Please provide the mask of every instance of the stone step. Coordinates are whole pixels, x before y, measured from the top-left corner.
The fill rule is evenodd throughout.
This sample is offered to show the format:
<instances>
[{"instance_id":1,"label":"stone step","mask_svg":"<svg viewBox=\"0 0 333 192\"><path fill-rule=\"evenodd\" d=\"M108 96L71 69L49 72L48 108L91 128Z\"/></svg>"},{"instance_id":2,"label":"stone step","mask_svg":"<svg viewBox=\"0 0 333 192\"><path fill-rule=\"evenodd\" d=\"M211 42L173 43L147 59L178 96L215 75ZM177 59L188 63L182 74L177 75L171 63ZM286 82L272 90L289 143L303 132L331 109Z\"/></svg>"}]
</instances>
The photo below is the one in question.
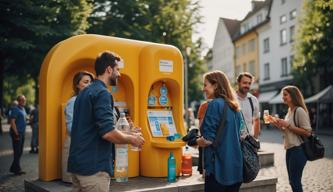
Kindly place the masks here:
<instances>
[{"instance_id":1,"label":"stone step","mask_svg":"<svg viewBox=\"0 0 333 192\"><path fill-rule=\"evenodd\" d=\"M263 151L259 151L258 153L259 157L259 162L260 160L261 167L267 167L274 166L274 153L272 152ZM194 166L198 166L198 161L199 161L198 157L199 155L197 151L199 150L192 149L191 151L192 153L192 165Z\"/></svg>"},{"instance_id":2,"label":"stone step","mask_svg":"<svg viewBox=\"0 0 333 192\"><path fill-rule=\"evenodd\" d=\"M142 177L130 178L128 182L124 183L116 183L113 179L111 182L111 191L121 192L123 191L138 192L198 192L204 190L204 180L202 176L196 171L196 166L193 169L193 175L188 177L178 177L176 182L172 183L167 182L166 178L156 178ZM59 180L47 182L39 181L41 180L27 181L25 179L25 192L67 192L71 191L71 184L66 184ZM252 183L242 184L240 191L245 192L275 192L276 190L277 178L268 176L258 176Z\"/></svg>"}]
</instances>

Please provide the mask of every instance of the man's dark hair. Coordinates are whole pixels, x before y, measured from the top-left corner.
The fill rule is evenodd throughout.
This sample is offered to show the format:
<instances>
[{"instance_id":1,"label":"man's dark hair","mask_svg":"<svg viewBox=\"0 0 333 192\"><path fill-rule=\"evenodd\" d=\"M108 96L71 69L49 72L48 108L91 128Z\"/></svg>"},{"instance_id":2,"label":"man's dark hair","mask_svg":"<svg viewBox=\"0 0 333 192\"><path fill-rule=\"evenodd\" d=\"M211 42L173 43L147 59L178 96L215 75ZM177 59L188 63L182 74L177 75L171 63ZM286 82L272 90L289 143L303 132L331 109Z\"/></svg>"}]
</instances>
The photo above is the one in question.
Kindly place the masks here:
<instances>
[{"instance_id":1,"label":"man's dark hair","mask_svg":"<svg viewBox=\"0 0 333 192\"><path fill-rule=\"evenodd\" d=\"M95 65L95 71L97 76L100 75L104 74L105 71L108 66L111 66L113 69L117 64L116 60L117 61L120 61L120 57L117 56L113 53L109 51L104 51L96 58Z\"/></svg>"},{"instance_id":2,"label":"man's dark hair","mask_svg":"<svg viewBox=\"0 0 333 192\"><path fill-rule=\"evenodd\" d=\"M244 78L244 76L250 78L253 82L254 78L254 77L251 73L247 72L243 72L239 74L237 78L237 80L238 84L241 80L243 76Z\"/></svg>"}]
</instances>

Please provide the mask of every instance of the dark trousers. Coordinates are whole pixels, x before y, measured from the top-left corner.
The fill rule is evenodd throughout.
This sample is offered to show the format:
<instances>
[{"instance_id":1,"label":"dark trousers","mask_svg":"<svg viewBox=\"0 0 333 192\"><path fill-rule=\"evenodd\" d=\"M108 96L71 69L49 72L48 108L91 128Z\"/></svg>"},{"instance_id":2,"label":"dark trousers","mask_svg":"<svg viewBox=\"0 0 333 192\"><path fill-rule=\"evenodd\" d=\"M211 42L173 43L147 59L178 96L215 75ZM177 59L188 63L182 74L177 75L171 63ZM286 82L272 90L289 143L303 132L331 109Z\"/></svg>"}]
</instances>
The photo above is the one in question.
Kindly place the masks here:
<instances>
[{"instance_id":1,"label":"dark trousers","mask_svg":"<svg viewBox=\"0 0 333 192\"><path fill-rule=\"evenodd\" d=\"M222 185L216 181L215 177L212 174L208 176L206 174L205 179L205 192L238 192L240 189L241 183L237 183L232 185Z\"/></svg>"},{"instance_id":2,"label":"dark trousers","mask_svg":"<svg viewBox=\"0 0 333 192\"><path fill-rule=\"evenodd\" d=\"M303 192L302 185L301 181L302 177L303 170L306 163L307 159L305 155L304 151L301 146L296 146L298 147L293 147L289 149L287 149L286 154L286 164L288 173L289 181L290 184L293 192Z\"/></svg>"},{"instance_id":3,"label":"dark trousers","mask_svg":"<svg viewBox=\"0 0 333 192\"><path fill-rule=\"evenodd\" d=\"M31 144L31 150L32 150L36 151L38 148L38 123L34 123L30 126L32 127L32 131Z\"/></svg>"},{"instance_id":4,"label":"dark trousers","mask_svg":"<svg viewBox=\"0 0 333 192\"><path fill-rule=\"evenodd\" d=\"M19 133L19 135L18 140L15 136L14 132L11 129L10 131L10 135L12 139L12 143L14 154L14 158L12 164L10 168L10 172L17 173L21 171L20 163L20 159L22 155L23 151L24 143L25 136L24 133Z\"/></svg>"}]
</instances>

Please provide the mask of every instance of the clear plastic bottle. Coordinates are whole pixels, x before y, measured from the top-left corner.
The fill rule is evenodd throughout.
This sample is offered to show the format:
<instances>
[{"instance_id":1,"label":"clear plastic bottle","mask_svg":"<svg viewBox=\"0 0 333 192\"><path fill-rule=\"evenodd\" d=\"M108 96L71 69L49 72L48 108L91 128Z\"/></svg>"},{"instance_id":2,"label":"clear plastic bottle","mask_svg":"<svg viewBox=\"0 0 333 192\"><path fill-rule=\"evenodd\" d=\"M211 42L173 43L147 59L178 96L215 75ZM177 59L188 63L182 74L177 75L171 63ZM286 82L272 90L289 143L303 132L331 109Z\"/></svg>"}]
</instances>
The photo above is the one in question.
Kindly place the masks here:
<instances>
[{"instance_id":1,"label":"clear plastic bottle","mask_svg":"<svg viewBox=\"0 0 333 192\"><path fill-rule=\"evenodd\" d=\"M128 145L126 144L116 144L116 158L115 174L116 182L127 182L128 180ZM126 121L125 113L121 113L120 116L120 117L116 125L116 127L119 131L128 132L129 130L129 124L127 120Z\"/></svg>"},{"instance_id":2,"label":"clear plastic bottle","mask_svg":"<svg viewBox=\"0 0 333 192\"><path fill-rule=\"evenodd\" d=\"M170 154L168 160L168 173L167 178L168 182L175 182L176 180L176 161L174 157L173 152L170 152Z\"/></svg>"}]
</instances>

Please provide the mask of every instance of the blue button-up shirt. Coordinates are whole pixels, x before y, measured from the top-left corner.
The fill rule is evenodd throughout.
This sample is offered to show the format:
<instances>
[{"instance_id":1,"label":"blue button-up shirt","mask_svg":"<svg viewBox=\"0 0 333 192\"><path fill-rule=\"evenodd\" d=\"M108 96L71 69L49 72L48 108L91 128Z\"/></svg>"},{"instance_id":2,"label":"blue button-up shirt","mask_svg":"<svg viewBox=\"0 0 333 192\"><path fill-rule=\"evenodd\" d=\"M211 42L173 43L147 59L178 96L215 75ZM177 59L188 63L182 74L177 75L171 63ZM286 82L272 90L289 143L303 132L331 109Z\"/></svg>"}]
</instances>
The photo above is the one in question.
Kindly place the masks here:
<instances>
[{"instance_id":1,"label":"blue button-up shirt","mask_svg":"<svg viewBox=\"0 0 333 192\"><path fill-rule=\"evenodd\" d=\"M72 96L74 97L71 97L68 101L66 105L65 112L66 122L66 126L68 135L70 135L72 126L73 118L74 107L75 101L77 96Z\"/></svg>"},{"instance_id":2,"label":"blue button-up shirt","mask_svg":"<svg viewBox=\"0 0 333 192\"><path fill-rule=\"evenodd\" d=\"M15 119L15 122L17 130L20 133L25 133L26 125L26 117L27 115L25 110L24 107L16 106L18 107L13 108L11 112L10 119Z\"/></svg>"},{"instance_id":3,"label":"blue button-up shirt","mask_svg":"<svg viewBox=\"0 0 333 192\"><path fill-rule=\"evenodd\" d=\"M110 131L114 130L115 126L113 119L113 99L105 84L99 80L95 80L93 83L80 92L75 101L73 119L71 134L71 142L68 163L68 170L69 172L81 175L92 175L100 171L104 171L112 175L113 171L112 166L112 149L111 142L103 139L102 136Z\"/></svg>"},{"instance_id":4,"label":"blue button-up shirt","mask_svg":"<svg viewBox=\"0 0 333 192\"><path fill-rule=\"evenodd\" d=\"M241 116L240 112L235 112L229 107L227 107L227 113L224 127L221 138L215 138L220 125L223 115L223 110L225 103L224 99L218 98L211 101L208 106L203 122L202 126L203 132L203 137L208 140L214 142L215 139L219 139L219 144L216 151L212 145L204 148L204 166L207 175L213 174L218 182L223 185L230 185L244 181L243 180L243 162L241 149L240 142L240 132Z\"/></svg>"}]
</instances>

